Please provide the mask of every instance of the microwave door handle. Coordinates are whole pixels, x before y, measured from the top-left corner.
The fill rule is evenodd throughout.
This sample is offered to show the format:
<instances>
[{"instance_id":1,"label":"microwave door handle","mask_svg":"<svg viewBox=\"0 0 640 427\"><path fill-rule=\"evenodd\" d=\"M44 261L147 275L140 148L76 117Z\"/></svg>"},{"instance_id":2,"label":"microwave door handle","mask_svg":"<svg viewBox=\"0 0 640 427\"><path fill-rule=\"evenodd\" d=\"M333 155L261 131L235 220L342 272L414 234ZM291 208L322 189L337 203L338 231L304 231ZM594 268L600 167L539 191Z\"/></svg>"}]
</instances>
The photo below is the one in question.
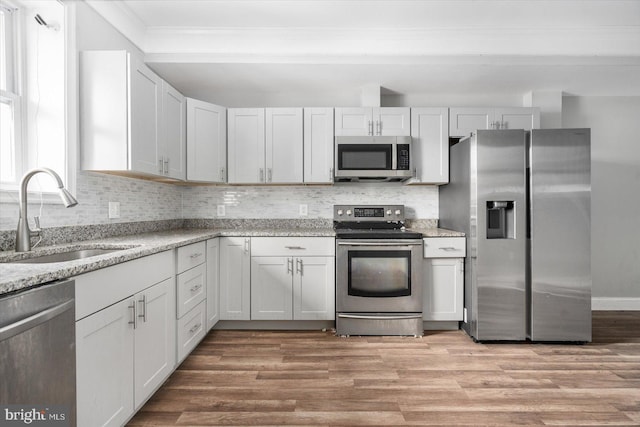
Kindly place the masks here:
<instances>
[{"instance_id":1,"label":"microwave door handle","mask_svg":"<svg viewBox=\"0 0 640 427\"><path fill-rule=\"evenodd\" d=\"M395 144L392 144L392 163L392 168L390 168L394 171L397 170L397 144L393 143Z\"/></svg>"}]
</instances>

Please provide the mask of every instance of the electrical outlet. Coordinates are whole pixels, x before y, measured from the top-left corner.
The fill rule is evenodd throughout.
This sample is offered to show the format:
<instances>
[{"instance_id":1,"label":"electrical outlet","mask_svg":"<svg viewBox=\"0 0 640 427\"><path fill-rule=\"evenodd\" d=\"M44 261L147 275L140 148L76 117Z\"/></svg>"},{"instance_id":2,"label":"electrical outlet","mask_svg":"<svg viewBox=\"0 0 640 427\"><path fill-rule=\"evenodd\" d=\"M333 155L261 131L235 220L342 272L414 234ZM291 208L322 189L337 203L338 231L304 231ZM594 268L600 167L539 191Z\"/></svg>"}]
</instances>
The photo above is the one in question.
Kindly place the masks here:
<instances>
[{"instance_id":1,"label":"electrical outlet","mask_svg":"<svg viewBox=\"0 0 640 427\"><path fill-rule=\"evenodd\" d=\"M226 206L224 205L217 205L217 215L218 217L222 217L226 215Z\"/></svg>"},{"instance_id":2,"label":"electrical outlet","mask_svg":"<svg viewBox=\"0 0 640 427\"><path fill-rule=\"evenodd\" d=\"M299 207L299 215L302 216L307 216L308 214L308 205L306 204L300 204Z\"/></svg>"},{"instance_id":3,"label":"electrical outlet","mask_svg":"<svg viewBox=\"0 0 640 427\"><path fill-rule=\"evenodd\" d=\"M111 202L111 200L108 204L108 217L109 219L113 219L120 218L120 202Z\"/></svg>"}]
</instances>

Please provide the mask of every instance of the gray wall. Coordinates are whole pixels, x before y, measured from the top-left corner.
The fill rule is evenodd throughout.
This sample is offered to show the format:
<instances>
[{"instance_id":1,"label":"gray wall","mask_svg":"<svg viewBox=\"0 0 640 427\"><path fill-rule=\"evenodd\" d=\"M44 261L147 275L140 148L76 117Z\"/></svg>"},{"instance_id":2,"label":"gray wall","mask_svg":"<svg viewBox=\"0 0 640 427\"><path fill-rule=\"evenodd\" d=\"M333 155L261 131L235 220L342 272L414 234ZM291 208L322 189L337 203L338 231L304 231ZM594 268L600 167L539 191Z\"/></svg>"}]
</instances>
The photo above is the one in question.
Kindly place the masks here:
<instances>
[{"instance_id":1,"label":"gray wall","mask_svg":"<svg viewBox=\"0 0 640 427\"><path fill-rule=\"evenodd\" d=\"M640 310L640 97L563 97L563 127L589 127L592 131L592 267L594 306L602 308L617 308L634 307Z\"/></svg>"}]
</instances>

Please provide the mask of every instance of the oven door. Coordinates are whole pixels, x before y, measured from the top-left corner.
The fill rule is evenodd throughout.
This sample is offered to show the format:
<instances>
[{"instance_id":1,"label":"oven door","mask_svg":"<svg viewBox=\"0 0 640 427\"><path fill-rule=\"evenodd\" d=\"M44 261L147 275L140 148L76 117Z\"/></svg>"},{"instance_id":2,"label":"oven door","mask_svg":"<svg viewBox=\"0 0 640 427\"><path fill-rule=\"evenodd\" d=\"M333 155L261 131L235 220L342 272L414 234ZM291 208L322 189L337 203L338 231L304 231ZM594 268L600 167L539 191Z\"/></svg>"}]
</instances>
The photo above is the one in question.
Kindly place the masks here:
<instances>
[{"instance_id":1,"label":"oven door","mask_svg":"<svg viewBox=\"0 0 640 427\"><path fill-rule=\"evenodd\" d=\"M336 245L336 302L337 312L362 313L393 313L422 312L422 241L418 239L370 240L365 239L338 239Z\"/></svg>"}]
</instances>

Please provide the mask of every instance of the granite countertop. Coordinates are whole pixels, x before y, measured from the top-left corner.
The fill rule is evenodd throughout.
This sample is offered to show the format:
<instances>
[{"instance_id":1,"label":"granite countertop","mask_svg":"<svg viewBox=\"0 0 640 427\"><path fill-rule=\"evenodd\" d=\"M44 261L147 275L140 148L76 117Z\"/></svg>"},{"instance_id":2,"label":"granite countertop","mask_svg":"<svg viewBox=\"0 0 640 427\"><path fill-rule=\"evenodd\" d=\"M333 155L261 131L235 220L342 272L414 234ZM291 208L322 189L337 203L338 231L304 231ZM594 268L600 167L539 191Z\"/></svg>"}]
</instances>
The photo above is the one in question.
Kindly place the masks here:
<instances>
[{"instance_id":1,"label":"granite countertop","mask_svg":"<svg viewBox=\"0 0 640 427\"><path fill-rule=\"evenodd\" d=\"M12 251L0 251L0 295L57 280L71 277L149 255L217 237L332 237L336 236L333 228L262 228L240 227L241 228L190 229L178 229L83 241L35 248L31 253L16 253ZM26 258L33 254L46 255L81 249L114 249L121 249L110 253L77 260L53 263L29 264L19 264L6 262ZM417 227L410 230L420 232L426 237L455 237L464 236L464 233L438 228L425 228Z\"/></svg>"},{"instance_id":2,"label":"granite countertop","mask_svg":"<svg viewBox=\"0 0 640 427\"><path fill-rule=\"evenodd\" d=\"M52 246L38 247L30 253L16 253L12 251L0 251L0 295L60 279L71 277L138 258L216 237L248 236L253 237L332 237L336 235L332 228L294 228L290 229L276 228L249 228L245 229L180 229L107 238L96 240L88 240ZM22 259L34 254L45 255L79 249L98 249L123 248L114 252L83 259L54 263L26 264L6 263L10 261Z\"/></svg>"},{"instance_id":3,"label":"granite countertop","mask_svg":"<svg viewBox=\"0 0 640 427\"><path fill-rule=\"evenodd\" d=\"M464 237L466 233L440 228L411 228L410 231L414 231L422 233L424 238L441 237Z\"/></svg>"}]
</instances>

